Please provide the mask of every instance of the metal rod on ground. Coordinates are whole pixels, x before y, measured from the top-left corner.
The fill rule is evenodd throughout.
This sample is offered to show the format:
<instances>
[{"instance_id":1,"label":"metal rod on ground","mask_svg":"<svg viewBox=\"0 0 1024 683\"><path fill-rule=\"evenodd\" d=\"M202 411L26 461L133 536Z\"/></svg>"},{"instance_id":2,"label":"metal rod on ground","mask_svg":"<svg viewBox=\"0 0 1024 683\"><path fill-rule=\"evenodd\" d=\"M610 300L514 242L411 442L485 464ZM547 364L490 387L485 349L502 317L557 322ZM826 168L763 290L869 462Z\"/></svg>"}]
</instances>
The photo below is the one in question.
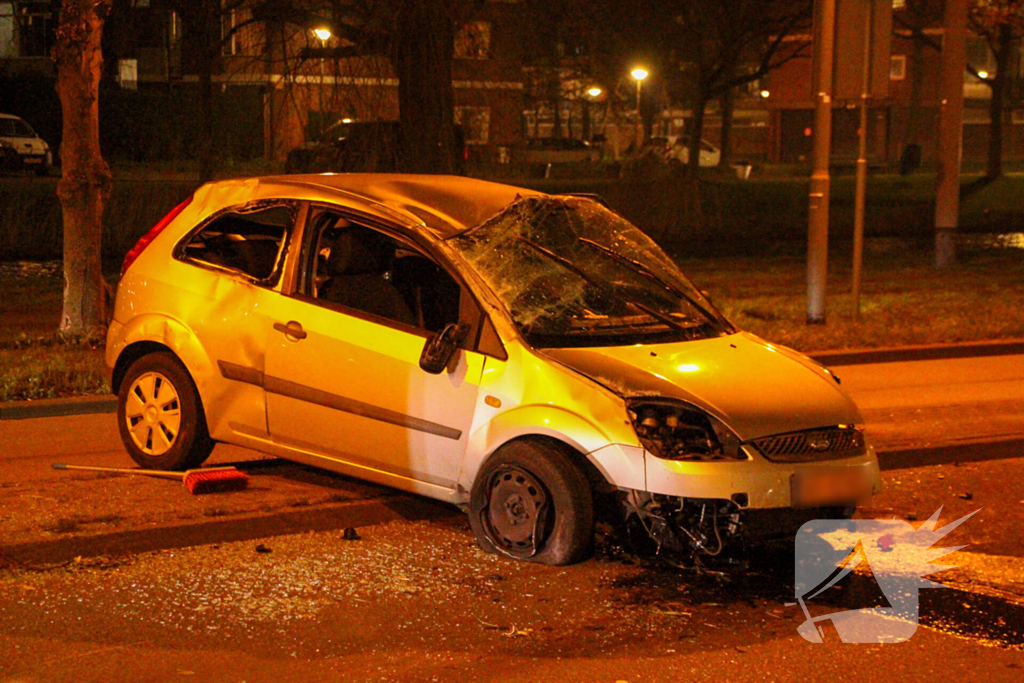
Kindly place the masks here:
<instances>
[{"instance_id":1,"label":"metal rod on ground","mask_svg":"<svg viewBox=\"0 0 1024 683\"><path fill-rule=\"evenodd\" d=\"M941 58L941 73L938 154L938 169L936 191L935 232L935 264L937 268L944 268L955 263L955 234L959 220L959 181L962 145L963 77L966 60L965 40L967 16L967 0L947 0L944 13L944 33Z\"/></svg>"},{"instance_id":2,"label":"metal rod on ground","mask_svg":"<svg viewBox=\"0 0 1024 683\"><path fill-rule=\"evenodd\" d=\"M813 155L813 169L810 181L807 278L808 290L807 324L825 324L825 297L827 277L828 237L830 197L830 181L829 170L831 145L834 45L836 0L818 0L815 5L816 22L820 28L815 41L815 69L816 101Z\"/></svg>"},{"instance_id":3,"label":"metal rod on ground","mask_svg":"<svg viewBox=\"0 0 1024 683\"><path fill-rule=\"evenodd\" d=\"M868 101L870 97L871 83L872 32L874 9L874 0L867 0L864 30L864 52L862 78L862 87L858 135L859 150L857 162L853 247L852 295L855 315L859 318L861 314L860 297L861 288L867 173L867 145Z\"/></svg>"}]
</instances>

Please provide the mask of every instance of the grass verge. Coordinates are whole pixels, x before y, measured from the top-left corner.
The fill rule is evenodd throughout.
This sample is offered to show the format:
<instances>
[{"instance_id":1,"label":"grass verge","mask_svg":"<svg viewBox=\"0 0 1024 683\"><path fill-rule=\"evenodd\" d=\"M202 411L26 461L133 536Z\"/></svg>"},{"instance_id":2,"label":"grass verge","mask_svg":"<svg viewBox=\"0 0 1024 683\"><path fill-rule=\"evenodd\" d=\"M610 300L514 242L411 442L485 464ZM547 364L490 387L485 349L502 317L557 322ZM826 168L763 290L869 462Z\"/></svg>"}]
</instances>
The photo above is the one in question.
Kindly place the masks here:
<instances>
[{"instance_id":1,"label":"grass verge","mask_svg":"<svg viewBox=\"0 0 1024 683\"><path fill-rule=\"evenodd\" d=\"M806 264L801 254L680 259L681 266L699 288L709 291L716 305L740 328L804 352L1024 337L1024 249L962 249L957 265L941 271L933 268L929 249L908 249L905 242L895 240L885 250L875 241L865 255L860 317L855 316L850 291L851 273L847 254L831 255L827 304L827 325L806 325ZM55 334L61 307L61 279L46 275L18 279L0 275L0 287L5 292L0 307L0 401L107 394L102 340L67 339Z\"/></svg>"},{"instance_id":2,"label":"grass verge","mask_svg":"<svg viewBox=\"0 0 1024 683\"><path fill-rule=\"evenodd\" d=\"M1015 338L1024 338L1024 249L961 251L957 265L940 271L933 267L931 252L906 250L897 242L891 251L865 254L860 317L855 314L851 288L851 269L845 256L831 256L825 325L806 325L806 263L802 256L746 257L680 260L681 266L699 288L710 292L716 305L740 328L803 352Z\"/></svg>"}]
</instances>

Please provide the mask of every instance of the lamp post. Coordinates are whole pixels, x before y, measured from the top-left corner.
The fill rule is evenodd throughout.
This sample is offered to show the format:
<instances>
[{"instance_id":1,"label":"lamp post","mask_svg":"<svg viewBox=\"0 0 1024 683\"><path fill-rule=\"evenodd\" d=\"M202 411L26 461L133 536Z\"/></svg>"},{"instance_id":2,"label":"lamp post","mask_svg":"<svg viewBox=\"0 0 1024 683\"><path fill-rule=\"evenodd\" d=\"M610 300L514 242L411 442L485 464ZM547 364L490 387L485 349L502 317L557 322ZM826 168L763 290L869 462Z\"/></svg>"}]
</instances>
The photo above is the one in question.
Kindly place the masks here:
<instances>
[{"instance_id":1,"label":"lamp post","mask_svg":"<svg viewBox=\"0 0 1024 683\"><path fill-rule=\"evenodd\" d=\"M591 86L586 92L590 99L584 99L585 119L584 117L585 132L585 136L592 144L594 137L593 129L594 125L594 120L593 110L591 106L591 100L596 101L603 91L599 86Z\"/></svg>"},{"instance_id":2,"label":"lamp post","mask_svg":"<svg viewBox=\"0 0 1024 683\"><path fill-rule=\"evenodd\" d=\"M643 130L641 114L641 85L643 80L648 76L648 72L642 68L636 68L631 72L631 76L636 80L636 116L637 120L636 143L636 149L638 153L642 142L643 134Z\"/></svg>"},{"instance_id":3,"label":"lamp post","mask_svg":"<svg viewBox=\"0 0 1024 683\"><path fill-rule=\"evenodd\" d=\"M323 96L325 76L325 59L322 51L320 61L319 100L319 115L318 138L322 142L324 131L324 100ZM326 28L317 28L313 32L320 41L322 50L326 50L326 42L331 36L330 30Z\"/></svg>"}]
</instances>

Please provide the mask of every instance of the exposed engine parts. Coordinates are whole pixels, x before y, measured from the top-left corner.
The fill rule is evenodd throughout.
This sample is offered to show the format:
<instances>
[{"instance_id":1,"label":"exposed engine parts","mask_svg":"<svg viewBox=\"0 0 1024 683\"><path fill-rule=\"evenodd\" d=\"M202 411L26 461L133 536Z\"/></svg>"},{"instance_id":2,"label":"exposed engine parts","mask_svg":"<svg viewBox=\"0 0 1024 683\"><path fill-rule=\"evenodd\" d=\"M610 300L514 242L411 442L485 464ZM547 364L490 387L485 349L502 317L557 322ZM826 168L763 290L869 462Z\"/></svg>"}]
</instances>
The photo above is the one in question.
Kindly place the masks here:
<instances>
[{"instance_id":1,"label":"exposed engine parts","mask_svg":"<svg viewBox=\"0 0 1024 683\"><path fill-rule=\"evenodd\" d=\"M703 556L715 556L721 553L727 542L738 533L740 525L740 511L735 503L725 500L701 499L687 499L633 490L622 494L626 512L627 529L631 534L639 532L655 545L654 552L659 555L673 555L688 558Z\"/></svg>"},{"instance_id":2,"label":"exposed engine parts","mask_svg":"<svg viewBox=\"0 0 1024 683\"><path fill-rule=\"evenodd\" d=\"M639 440L647 451L659 458L672 460L700 462L747 458L740 449L739 439L720 423L704 412L675 401L646 401L634 401L629 407L629 414Z\"/></svg>"}]
</instances>

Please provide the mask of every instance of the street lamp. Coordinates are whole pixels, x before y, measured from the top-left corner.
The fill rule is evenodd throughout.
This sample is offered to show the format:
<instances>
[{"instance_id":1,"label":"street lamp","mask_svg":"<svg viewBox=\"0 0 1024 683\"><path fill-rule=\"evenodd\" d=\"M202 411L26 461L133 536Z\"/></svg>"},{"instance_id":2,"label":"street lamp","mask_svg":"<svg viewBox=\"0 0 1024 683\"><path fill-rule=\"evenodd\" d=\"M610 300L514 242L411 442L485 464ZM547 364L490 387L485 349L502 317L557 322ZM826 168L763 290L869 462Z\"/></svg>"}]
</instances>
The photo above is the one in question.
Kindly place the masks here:
<instances>
[{"instance_id":1,"label":"street lamp","mask_svg":"<svg viewBox=\"0 0 1024 683\"><path fill-rule=\"evenodd\" d=\"M603 92L601 88L597 86L593 86L586 91L592 98L596 98L600 96Z\"/></svg>"},{"instance_id":2,"label":"street lamp","mask_svg":"<svg viewBox=\"0 0 1024 683\"><path fill-rule=\"evenodd\" d=\"M324 114L324 101L323 96L325 76L324 72L325 66L325 60L323 52L326 48L326 42L331 38L331 33L329 29L322 27L313 30L314 35L320 40L322 49L320 61L319 103L319 116L318 137L321 142L323 140L325 115Z\"/></svg>"},{"instance_id":3,"label":"street lamp","mask_svg":"<svg viewBox=\"0 0 1024 683\"><path fill-rule=\"evenodd\" d=\"M641 115L641 85L643 80L648 76L648 72L642 68L636 68L631 71L631 75L636 81L636 116L637 120L636 143L636 149L638 153L642 142L643 134L643 129Z\"/></svg>"}]
</instances>

